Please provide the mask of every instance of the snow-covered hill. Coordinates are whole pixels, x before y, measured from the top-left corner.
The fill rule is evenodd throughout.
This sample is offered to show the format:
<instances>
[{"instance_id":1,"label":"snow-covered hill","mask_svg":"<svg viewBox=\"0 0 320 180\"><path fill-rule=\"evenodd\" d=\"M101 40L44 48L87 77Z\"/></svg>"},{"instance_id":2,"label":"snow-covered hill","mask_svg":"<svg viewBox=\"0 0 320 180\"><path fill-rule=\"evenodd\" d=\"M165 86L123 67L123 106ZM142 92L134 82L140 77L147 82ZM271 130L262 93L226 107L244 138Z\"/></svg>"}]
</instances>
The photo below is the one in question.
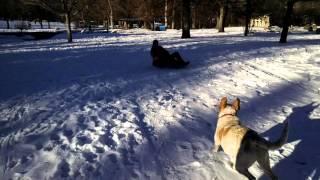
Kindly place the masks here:
<instances>
[{"instance_id":1,"label":"snow-covered hill","mask_svg":"<svg viewBox=\"0 0 320 180\"><path fill-rule=\"evenodd\" d=\"M230 98L239 97L241 101L240 117L243 123L271 140L278 138L282 129L281 122L289 119L290 127L288 143L278 150L270 152L273 169L280 179L296 180L307 179L320 179L320 145L319 140L320 130L320 35L304 33L294 33L289 35L289 44L278 44L279 34L260 31L249 37L242 37L242 28L228 28L226 33L219 33L215 30L192 30L192 39L180 39L181 31L154 32L143 30L120 31L109 34L75 34L75 43L67 44L63 34L57 36L53 39L37 41L25 41L19 38L0 36L0 179L113 179L117 180L138 179L229 180L246 179L228 166L228 157L221 152L215 153L211 152L216 121L218 101L224 96ZM151 66L150 47L153 39L158 39L163 46L172 52L179 51L183 57L191 62L188 68L179 70L157 69ZM249 170L257 177L261 177L262 173L256 165Z\"/></svg>"}]
</instances>

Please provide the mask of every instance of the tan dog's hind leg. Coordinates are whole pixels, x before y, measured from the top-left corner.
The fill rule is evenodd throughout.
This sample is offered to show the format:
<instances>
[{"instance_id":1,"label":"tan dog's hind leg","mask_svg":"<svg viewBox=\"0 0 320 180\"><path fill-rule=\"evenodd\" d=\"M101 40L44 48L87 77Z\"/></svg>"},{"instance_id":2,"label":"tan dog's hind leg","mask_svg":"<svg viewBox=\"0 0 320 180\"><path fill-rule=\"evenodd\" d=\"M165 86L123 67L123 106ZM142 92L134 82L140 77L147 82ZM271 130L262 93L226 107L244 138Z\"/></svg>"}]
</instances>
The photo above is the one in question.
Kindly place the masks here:
<instances>
[{"instance_id":1,"label":"tan dog's hind leg","mask_svg":"<svg viewBox=\"0 0 320 180\"><path fill-rule=\"evenodd\" d=\"M257 156L257 161L263 170L265 174L269 176L273 180L277 180L278 178L272 171L270 166L269 155L267 151L265 152L263 152L259 153L258 158Z\"/></svg>"}]
</instances>

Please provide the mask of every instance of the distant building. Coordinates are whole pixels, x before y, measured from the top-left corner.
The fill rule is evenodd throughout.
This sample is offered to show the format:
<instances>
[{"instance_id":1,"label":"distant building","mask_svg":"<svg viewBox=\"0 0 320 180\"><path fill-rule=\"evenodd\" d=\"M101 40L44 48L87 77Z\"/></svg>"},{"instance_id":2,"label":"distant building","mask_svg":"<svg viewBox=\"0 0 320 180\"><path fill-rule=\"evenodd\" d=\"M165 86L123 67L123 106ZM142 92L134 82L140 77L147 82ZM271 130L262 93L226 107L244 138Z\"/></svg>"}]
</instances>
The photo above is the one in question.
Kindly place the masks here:
<instances>
[{"instance_id":1,"label":"distant building","mask_svg":"<svg viewBox=\"0 0 320 180\"><path fill-rule=\"evenodd\" d=\"M266 16L262 16L254 18L251 19L251 23L250 21L252 27L257 27L268 28L270 25L270 17L265 15Z\"/></svg>"}]
</instances>

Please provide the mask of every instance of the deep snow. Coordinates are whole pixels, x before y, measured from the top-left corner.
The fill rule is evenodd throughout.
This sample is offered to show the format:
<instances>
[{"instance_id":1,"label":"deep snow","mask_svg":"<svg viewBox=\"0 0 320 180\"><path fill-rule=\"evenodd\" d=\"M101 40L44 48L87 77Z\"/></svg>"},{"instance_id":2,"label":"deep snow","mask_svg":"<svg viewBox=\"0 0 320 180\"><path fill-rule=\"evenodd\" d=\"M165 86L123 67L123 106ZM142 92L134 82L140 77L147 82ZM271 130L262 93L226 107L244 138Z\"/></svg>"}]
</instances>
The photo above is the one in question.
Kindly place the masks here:
<instances>
[{"instance_id":1,"label":"deep snow","mask_svg":"<svg viewBox=\"0 0 320 180\"><path fill-rule=\"evenodd\" d=\"M11 36L0 36L0 179L120 179L174 179L207 180L246 179L228 166L228 159L222 152L216 153L211 152L219 99L227 95L230 101L235 97L240 97L241 103L240 118L244 124L272 140L278 138L282 129L281 122L289 119L290 127L288 143L278 150L270 152L273 169L280 179L300 180L305 179L320 179L320 146L318 138L320 134L320 35L303 32L296 32L289 35L289 42L285 44L278 44L279 34L259 31L248 37L242 37L242 28L228 28L226 33L219 33L215 30L192 30L192 39L180 39L181 32L174 30L163 32L155 32L144 30L119 30L115 33L75 34L75 42L71 44L66 43L65 35L61 34L49 40L29 41ZM191 63L188 68L179 70L159 69L152 67L149 51L153 39L158 39L162 45L172 51L178 51ZM257 178L263 174L256 165L249 169Z\"/></svg>"}]
</instances>

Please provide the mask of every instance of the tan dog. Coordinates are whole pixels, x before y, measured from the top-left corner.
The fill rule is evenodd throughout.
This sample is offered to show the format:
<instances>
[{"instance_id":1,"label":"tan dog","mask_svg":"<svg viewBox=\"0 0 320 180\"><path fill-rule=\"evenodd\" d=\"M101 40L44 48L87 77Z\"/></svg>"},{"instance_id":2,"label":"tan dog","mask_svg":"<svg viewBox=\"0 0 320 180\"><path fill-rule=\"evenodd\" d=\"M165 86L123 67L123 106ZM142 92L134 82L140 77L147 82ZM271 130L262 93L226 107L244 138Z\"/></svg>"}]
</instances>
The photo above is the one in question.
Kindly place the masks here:
<instances>
[{"instance_id":1,"label":"tan dog","mask_svg":"<svg viewBox=\"0 0 320 180\"><path fill-rule=\"evenodd\" d=\"M227 99L225 96L220 102L218 118L214 139L215 143L214 150L217 152L220 147L222 147L223 151L229 156L233 164L233 168L242 174L246 176L250 180L256 178L247 170L256 160L264 171L264 172L274 180L278 177L272 172L269 161L269 157L268 150L273 150L279 148L287 141L288 133L288 122L285 122L285 126L281 136L276 142L270 142L261 137L254 131L246 127L242 126L237 116L236 117L237 113L240 109L240 101L238 98L231 104L227 104Z\"/></svg>"}]
</instances>

